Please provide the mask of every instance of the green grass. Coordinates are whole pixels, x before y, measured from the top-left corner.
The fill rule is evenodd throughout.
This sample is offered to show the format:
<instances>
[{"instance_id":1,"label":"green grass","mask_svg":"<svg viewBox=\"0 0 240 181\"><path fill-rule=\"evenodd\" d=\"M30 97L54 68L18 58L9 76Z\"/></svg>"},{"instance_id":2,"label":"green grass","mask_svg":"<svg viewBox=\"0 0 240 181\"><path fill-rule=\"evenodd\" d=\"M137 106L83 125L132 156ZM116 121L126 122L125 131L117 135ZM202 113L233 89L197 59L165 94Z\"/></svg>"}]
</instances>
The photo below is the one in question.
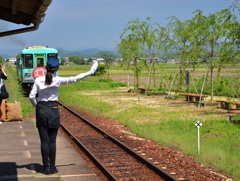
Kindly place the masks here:
<instances>
[{"instance_id":1,"label":"green grass","mask_svg":"<svg viewBox=\"0 0 240 181\"><path fill-rule=\"evenodd\" d=\"M155 141L161 145L180 150L187 155L189 155L205 166L209 166L213 168L217 171L223 171L226 175L233 176L235 180L240 180L240 164L239 160L240 156L240 124L234 124L229 122L220 114L215 114L216 108L200 108L198 112L194 114L190 114L187 110L180 109L178 104L173 104L175 100L170 100L172 104L163 106L159 104L149 106L145 106L146 96L141 95L139 98L134 92L130 94L118 91L126 85L123 83L115 82L111 80L106 80L92 76L77 83L63 86L59 89L59 95L60 101L74 107L80 107L97 116L104 116L115 120L130 128L132 132L138 135ZM9 102L21 101L23 112L25 117L29 114L33 113L34 109L27 98L22 96L22 91L15 77L15 69L6 68L9 78L6 82L6 87L10 94ZM60 71L60 75L64 76L69 75L75 75L78 73L89 71L90 66L75 66L71 67L61 67ZM200 155L198 155L197 140L197 129L194 123L200 119L203 125L200 129L201 141ZM149 98L160 99L157 97L149 96ZM120 72L120 70L113 70L114 73Z\"/></svg>"},{"instance_id":2,"label":"green grass","mask_svg":"<svg viewBox=\"0 0 240 181\"><path fill-rule=\"evenodd\" d=\"M80 91L87 91L91 94L91 91L100 90L113 90L120 86L124 86L126 84L120 83L116 83L110 80L106 81L103 80L93 76L89 77L88 78L76 83L68 85L64 85L60 88L59 93L59 100L67 103L72 106L79 105L84 108L88 111L93 111L97 113L102 112L111 112L113 108L114 109L111 105L101 102L97 100L95 95L89 96L87 96L79 94ZM71 92L71 96L69 96L69 92Z\"/></svg>"}]
</instances>

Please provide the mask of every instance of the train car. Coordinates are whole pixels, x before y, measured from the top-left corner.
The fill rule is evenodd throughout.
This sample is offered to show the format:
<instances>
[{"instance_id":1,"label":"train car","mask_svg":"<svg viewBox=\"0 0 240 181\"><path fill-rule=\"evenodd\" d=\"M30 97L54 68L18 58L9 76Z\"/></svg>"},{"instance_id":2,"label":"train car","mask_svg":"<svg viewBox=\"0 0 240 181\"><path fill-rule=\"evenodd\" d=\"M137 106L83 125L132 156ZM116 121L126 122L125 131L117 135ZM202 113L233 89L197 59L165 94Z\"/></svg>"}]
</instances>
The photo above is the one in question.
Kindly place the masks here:
<instances>
[{"instance_id":1,"label":"train car","mask_svg":"<svg viewBox=\"0 0 240 181\"><path fill-rule=\"evenodd\" d=\"M32 72L35 67L42 67L46 66L46 61L47 63L48 58L53 57L58 57L58 53L57 49L51 48L44 46L30 46L25 48L17 55L16 60L16 69L17 77L20 83L24 86L30 86L34 83L34 79L32 75Z\"/></svg>"}]
</instances>

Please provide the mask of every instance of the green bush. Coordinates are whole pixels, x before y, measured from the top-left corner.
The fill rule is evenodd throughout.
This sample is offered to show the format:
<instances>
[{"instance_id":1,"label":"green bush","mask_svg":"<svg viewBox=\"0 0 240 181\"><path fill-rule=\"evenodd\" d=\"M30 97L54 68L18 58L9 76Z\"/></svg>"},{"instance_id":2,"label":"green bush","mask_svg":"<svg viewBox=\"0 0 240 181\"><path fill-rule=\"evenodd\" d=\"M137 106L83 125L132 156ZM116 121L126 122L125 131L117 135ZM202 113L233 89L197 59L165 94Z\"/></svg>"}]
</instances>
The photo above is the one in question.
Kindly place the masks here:
<instances>
[{"instance_id":1,"label":"green bush","mask_svg":"<svg viewBox=\"0 0 240 181\"><path fill-rule=\"evenodd\" d=\"M98 68L97 69L97 70L94 75L98 76L102 76L106 74L106 65L104 64L99 64Z\"/></svg>"}]
</instances>

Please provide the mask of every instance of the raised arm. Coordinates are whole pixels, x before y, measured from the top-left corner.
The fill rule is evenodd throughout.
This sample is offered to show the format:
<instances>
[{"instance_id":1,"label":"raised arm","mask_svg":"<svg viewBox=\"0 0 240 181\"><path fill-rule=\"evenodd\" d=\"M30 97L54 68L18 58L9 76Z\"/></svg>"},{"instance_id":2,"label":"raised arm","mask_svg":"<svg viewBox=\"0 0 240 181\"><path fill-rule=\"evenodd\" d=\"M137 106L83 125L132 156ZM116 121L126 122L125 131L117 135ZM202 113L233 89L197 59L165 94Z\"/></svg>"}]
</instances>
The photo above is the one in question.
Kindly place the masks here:
<instances>
[{"instance_id":1,"label":"raised arm","mask_svg":"<svg viewBox=\"0 0 240 181\"><path fill-rule=\"evenodd\" d=\"M98 67L98 63L99 62L95 61L90 70L91 71L89 71L85 73L78 74L77 76L67 77L59 77L60 84L68 84L80 81L81 80L86 78L91 75L95 73Z\"/></svg>"}]
</instances>

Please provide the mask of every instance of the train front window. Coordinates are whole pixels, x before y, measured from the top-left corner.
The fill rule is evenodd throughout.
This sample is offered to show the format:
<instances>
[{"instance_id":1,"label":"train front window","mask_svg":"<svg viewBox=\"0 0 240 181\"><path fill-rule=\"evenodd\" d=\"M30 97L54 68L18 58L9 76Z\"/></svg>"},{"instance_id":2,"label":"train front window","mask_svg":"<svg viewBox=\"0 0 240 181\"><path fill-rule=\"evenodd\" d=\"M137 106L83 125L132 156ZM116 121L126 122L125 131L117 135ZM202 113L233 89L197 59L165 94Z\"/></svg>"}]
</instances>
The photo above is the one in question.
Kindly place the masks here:
<instances>
[{"instance_id":1,"label":"train front window","mask_svg":"<svg viewBox=\"0 0 240 181\"><path fill-rule=\"evenodd\" d=\"M23 68L33 68L33 55L29 54L27 54L23 56Z\"/></svg>"},{"instance_id":2,"label":"train front window","mask_svg":"<svg viewBox=\"0 0 240 181\"><path fill-rule=\"evenodd\" d=\"M47 59L51 58L49 57L54 57L58 58L58 53L48 53L47 55ZM59 63L61 63L60 59L59 58Z\"/></svg>"},{"instance_id":3,"label":"train front window","mask_svg":"<svg viewBox=\"0 0 240 181\"><path fill-rule=\"evenodd\" d=\"M56 53L48 53L47 58L48 59L51 57L58 57L58 54Z\"/></svg>"}]
</instances>

